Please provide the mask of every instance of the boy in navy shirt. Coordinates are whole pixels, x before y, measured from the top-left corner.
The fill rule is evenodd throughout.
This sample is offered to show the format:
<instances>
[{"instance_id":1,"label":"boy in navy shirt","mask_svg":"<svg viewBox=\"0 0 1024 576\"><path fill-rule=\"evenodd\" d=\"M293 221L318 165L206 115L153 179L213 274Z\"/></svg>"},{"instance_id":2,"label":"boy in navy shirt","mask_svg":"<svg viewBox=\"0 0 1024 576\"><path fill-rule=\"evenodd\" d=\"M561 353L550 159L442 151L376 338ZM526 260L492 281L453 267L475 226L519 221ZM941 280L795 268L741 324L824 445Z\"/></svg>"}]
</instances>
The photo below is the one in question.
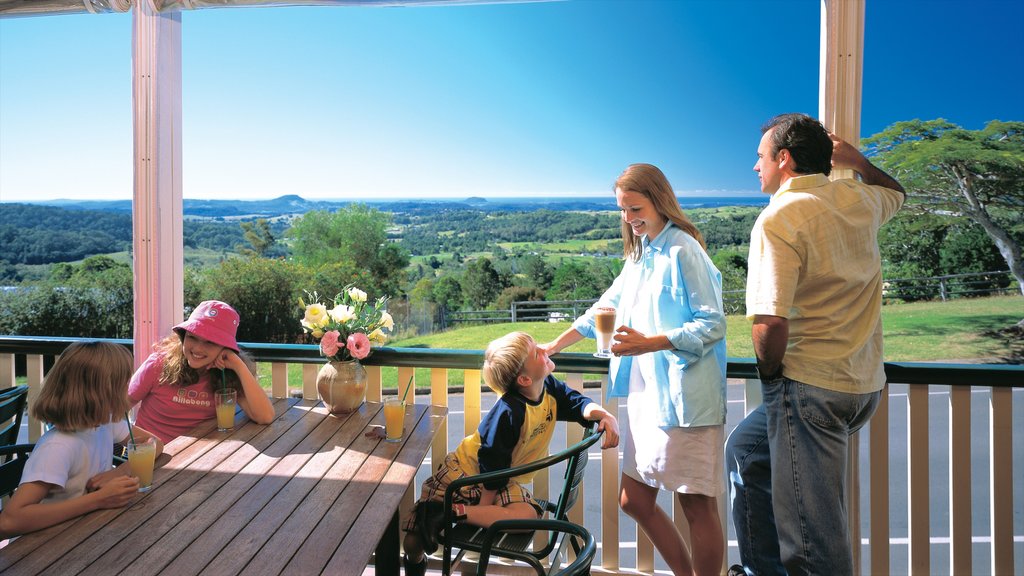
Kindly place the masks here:
<instances>
[{"instance_id":1,"label":"boy in navy shirt","mask_svg":"<svg viewBox=\"0 0 1024 576\"><path fill-rule=\"evenodd\" d=\"M597 421L599 430L604 431L602 448L617 447L619 433L616 419L599 405L552 376L554 364L529 335L523 332L513 332L490 343L485 353L483 375L485 382L500 398L484 417L475 433L465 438L454 451L447 455L435 474L424 482L420 500L405 527L405 576L423 575L428 565L424 554L434 552L438 544L438 531L443 520L443 503L446 486L454 479L526 464L547 456L556 420L579 422ZM533 473L493 484L466 487L456 495L453 511L458 521L482 527L503 519L530 519L539 517L543 511L524 486L532 481Z\"/></svg>"}]
</instances>

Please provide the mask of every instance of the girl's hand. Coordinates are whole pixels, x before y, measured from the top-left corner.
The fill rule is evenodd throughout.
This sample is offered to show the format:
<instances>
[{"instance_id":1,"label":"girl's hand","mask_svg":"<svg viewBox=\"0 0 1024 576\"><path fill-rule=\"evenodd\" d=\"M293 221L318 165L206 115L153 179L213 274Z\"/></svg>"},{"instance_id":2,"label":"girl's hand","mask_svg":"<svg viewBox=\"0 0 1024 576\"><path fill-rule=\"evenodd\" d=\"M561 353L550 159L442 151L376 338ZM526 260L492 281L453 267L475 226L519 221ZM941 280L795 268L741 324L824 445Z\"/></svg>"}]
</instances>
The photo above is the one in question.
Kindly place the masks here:
<instances>
[{"instance_id":1,"label":"girl's hand","mask_svg":"<svg viewBox=\"0 0 1024 576\"><path fill-rule=\"evenodd\" d=\"M100 489L111 480L121 476L125 476L124 472L118 468L114 468L105 472L95 475L87 481L86 488L86 492L93 492Z\"/></svg>"},{"instance_id":2,"label":"girl's hand","mask_svg":"<svg viewBox=\"0 0 1024 576\"><path fill-rule=\"evenodd\" d=\"M236 372L240 372L238 366L240 365L244 367L244 363L238 355L233 351L223 347L221 351L217 356L213 364L214 367L218 369L230 369Z\"/></svg>"},{"instance_id":3,"label":"girl's hand","mask_svg":"<svg viewBox=\"0 0 1024 576\"><path fill-rule=\"evenodd\" d=\"M94 493L99 497L97 504L98 508L118 508L127 505L137 494L140 486L138 478L130 476L120 476L107 482Z\"/></svg>"}]
</instances>

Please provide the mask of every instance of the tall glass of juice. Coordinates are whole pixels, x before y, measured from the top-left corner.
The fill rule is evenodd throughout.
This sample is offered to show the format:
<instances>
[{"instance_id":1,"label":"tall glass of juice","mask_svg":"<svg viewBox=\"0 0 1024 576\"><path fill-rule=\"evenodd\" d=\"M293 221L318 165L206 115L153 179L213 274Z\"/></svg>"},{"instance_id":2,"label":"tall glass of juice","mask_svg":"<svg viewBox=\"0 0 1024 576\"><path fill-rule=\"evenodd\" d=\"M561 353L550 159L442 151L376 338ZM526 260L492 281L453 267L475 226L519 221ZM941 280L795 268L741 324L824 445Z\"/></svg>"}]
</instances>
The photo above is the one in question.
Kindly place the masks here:
<instances>
[{"instance_id":1,"label":"tall glass of juice","mask_svg":"<svg viewBox=\"0 0 1024 576\"><path fill-rule=\"evenodd\" d=\"M128 460L132 475L139 478L140 485L139 492L147 492L152 488L152 484L156 453L156 443L154 438L150 437L144 442L129 441L128 446Z\"/></svg>"},{"instance_id":2,"label":"tall glass of juice","mask_svg":"<svg viewBox=\"0 0 1024 576\"><path fill-rule=\"evenodd\" d=\"M235 411L237 400L237 392L233 389L225 389L215 391L215 401L218 429L218 431L229 431L233 429L234 423Z\"/></svg>"},{"instance_id":3,"label":"tall glass of juice","mask_svg":"<svg viewBox=\"0 0 1024 576\"><path fill-rule=\"evenodd\" d=\"M384 406L386 441L391 442L397 442L401 440L404 426L405 403L400 397L389 397L384 399Z\"/></svg>"}]
</instances>

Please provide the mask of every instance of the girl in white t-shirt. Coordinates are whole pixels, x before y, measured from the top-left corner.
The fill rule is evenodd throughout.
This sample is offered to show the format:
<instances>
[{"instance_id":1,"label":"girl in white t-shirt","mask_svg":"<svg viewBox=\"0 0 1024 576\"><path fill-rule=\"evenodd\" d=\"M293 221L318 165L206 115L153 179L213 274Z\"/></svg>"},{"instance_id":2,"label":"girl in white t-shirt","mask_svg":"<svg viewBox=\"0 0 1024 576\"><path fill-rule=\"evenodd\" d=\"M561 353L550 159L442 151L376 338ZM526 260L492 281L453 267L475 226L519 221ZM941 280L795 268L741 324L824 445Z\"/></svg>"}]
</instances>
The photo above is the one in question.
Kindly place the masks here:
<instances>
[{"instance_id":1,"label":"girl in white t-shirt","mask_svg":"<svg viewBox=\"0 0 1024 576\"><path fill-rule=\"evenodd\" d=\"M64 351L45 378L43 389L31 409L33 417L53 425L37 442L25 465L20 485L0 513L0 539L39 530L98 509L122 507L129 503L139 491L139 480L131 475L127 464L113 468L112 449L115 442L127 443L131 435L141 443L155 436L142 428L132 427L131 434L124 416L130 405L126 388L134 367L131 354L124 346L103 342L75 342ZM156 438L156 454L162 453L163 443Z\"/></svg>"}]
</instances>

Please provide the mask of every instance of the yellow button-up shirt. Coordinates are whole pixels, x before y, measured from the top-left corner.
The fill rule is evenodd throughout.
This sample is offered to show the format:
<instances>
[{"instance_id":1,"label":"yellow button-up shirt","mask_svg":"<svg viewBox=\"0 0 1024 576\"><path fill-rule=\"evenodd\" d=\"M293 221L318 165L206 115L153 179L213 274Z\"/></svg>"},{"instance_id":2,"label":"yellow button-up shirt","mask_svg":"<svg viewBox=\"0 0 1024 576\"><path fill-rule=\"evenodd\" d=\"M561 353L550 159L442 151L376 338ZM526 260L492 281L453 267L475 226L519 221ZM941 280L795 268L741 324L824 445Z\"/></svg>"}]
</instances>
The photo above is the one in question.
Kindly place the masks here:
<instances>
[{"instance_id":1,"label":"yellow button-up shirt","mask_svg":"<svg viewBox=\"0 0 1024 576\"><path fill-rule=\"evenodd\" d=\"M849 393L869 393L884 387L881 316L882 280L877 234L880 227L894 215L904 200L898 191L849 179L829 181L822 173L790 178L773 196L751 231L746 302L748 317L765 314L789 319L789 342L783 362L785 377L824 388Z\"/></svg>"}]
</instances>

